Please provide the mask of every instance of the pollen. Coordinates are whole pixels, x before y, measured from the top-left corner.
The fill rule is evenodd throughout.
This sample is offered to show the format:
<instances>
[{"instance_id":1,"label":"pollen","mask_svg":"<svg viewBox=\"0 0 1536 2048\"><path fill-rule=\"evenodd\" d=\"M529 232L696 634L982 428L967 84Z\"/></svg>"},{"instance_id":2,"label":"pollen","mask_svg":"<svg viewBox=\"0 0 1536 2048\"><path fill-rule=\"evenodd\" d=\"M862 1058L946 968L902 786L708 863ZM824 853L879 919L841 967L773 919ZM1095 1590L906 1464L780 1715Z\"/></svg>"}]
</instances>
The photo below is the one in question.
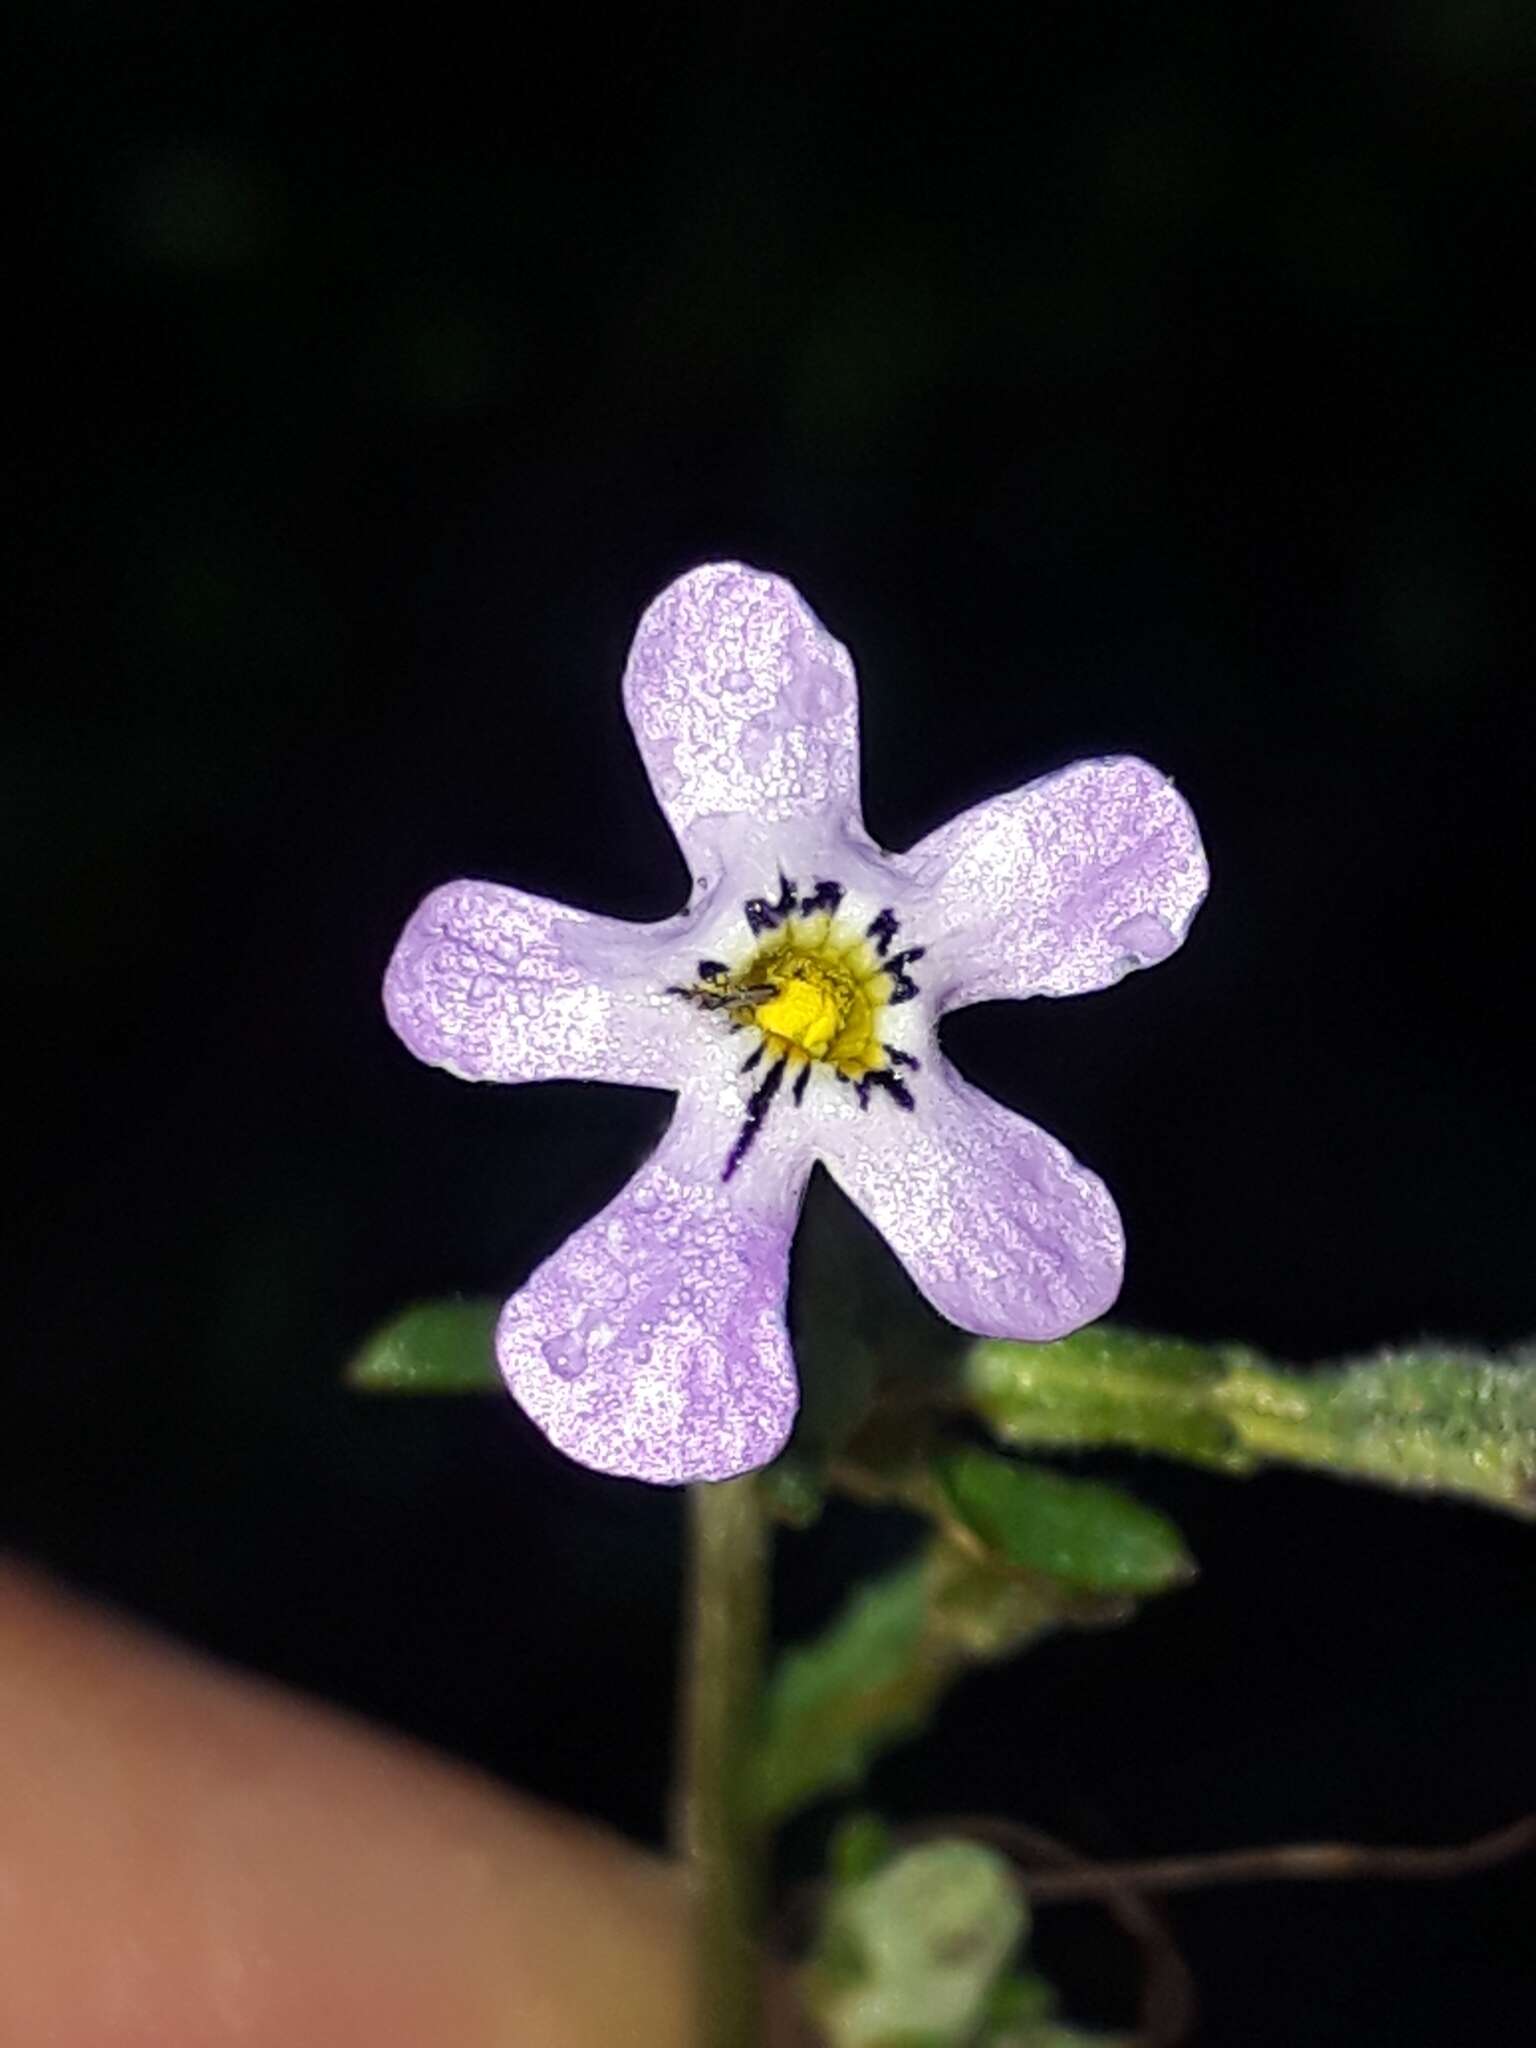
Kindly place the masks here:
<instances>
[{"instance_id":1,"label":"pollen","mask_svg":"<svg viewBox=\"0 0 1536 2048\"><path fill-rule=\"evenodd\" d=\"M774 997L757 1007L755 1021L762 1030L796 1045L812 1058L822 1059L843 1028L849 1006L847 992L827 985L829 978L824 973L816 979L799 973L785 983Z\"/></svg>"},{"instance_id":2,"label":"pollen","mask_svg":"<svg viewBox=\"0 0 1536 2048\"><path fill-rule=\"evenodd\" d=\"M669 984L666 991L757 1040L739 1066L741 1076L753 1075L741 1125L722 1166L721 1179L730 1182L749 1155L776 1101L800 1108L814 1074L824 1069L850 1088L859 1111L867 1111L876 1092L908 1113L917 1107L908 1079L922 1064L908 1049L883 1042L886 1010L915 1000L921 992L909 969L927 953L922 944L891 951L901 923L892 907L882 909L866 923L850 914L843 883L822 876L805 893L780 869L777 899L759 895L743 901L743 915L753 944L734 965L714 956L699 960L696 982Z\"/></svg>"},{"instance_id":3,"label":"pollen","mask_svg":"<svg viewBox=\"0 0 1536 2048\"><path fill-rule=\"evenodd\" d=\"M887 1063L877 1030L878 1017L893 990L892 978L865 939L837 933L829 916L787 919L729 979L728 990L740 992L740 1001L729 1005L733 1022L757 1028L769 1059L787 1058L793 1065L826 1064L854 1082Z\"/></svg>"}]
</instances>

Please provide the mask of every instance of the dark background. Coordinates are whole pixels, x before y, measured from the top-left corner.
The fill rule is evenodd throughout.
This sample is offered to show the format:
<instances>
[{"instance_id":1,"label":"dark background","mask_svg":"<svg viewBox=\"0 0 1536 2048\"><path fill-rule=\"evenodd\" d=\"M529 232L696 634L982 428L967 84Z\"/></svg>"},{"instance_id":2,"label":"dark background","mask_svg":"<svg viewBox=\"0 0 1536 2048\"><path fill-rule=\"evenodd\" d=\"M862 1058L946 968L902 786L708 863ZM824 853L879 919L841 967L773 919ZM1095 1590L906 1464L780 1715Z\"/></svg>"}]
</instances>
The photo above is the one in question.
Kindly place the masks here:
<instances>
[{"instance_id":1,"label":"dark background","mask_svg":"<svg viewBox=\"0 0 1536 2048\"><path fill-rule=\"evenodd\" d=\"M1203 821L1216 888L1180 957L1098 998L970 1012L945 1032L965 1071L1063 1136L1116 1190L1131 1237L1126 1318L1311 1360L1431 1332L1496 1347L1536 1333L1525 953L1529 950L1531 337L1516 321L1536 33L1514 0L1349 7L645 7L624 27L576 9L487 38L439 14L343 24L247 2L217 7L23 6L13 125L30 151L23 242L48 279L11 320L45 355L13 396L18 709L8 714L6 1013L21 1027L20 1300L3 1371L3 1532L24 1551L200 1642L655 1839L663 1823L679 1502L560 1463L508 1404L365 1405L338 1388L340 1364L372 1323L418 1295L504 1290L619 1185L665 1118L663 1097L594 1089L471 1090L413 1064L384 1027L376 987L399 924L438 880L483 873L631 918L669 914L684 878L622 722L616 678L639 609L696 559L736 553L796 579L861 665L870 827L900 847L962 804L1087 752L1140 751L1177 777ZM1536 1532L1486 1513L1281 1475L1247 1483L1104 1459L1182 1522L1205 1577L1122 1633L1061 1641L957 1694L927 1744L882 1766L873 1793L897 1817L990 1807L1120 1855L1314 1836L1450 1841L1532 1804ZM1531 1868L1449 1887L1262 1889L1178 1905L1214 2043L1526 2041L1536 2005ZM849 1515L783 1546L784 1626L803 1633L892 1535ZM1059 1917L1056 1955L1086 2016L1099 1953Z\"/></svg>"}]
</instances>

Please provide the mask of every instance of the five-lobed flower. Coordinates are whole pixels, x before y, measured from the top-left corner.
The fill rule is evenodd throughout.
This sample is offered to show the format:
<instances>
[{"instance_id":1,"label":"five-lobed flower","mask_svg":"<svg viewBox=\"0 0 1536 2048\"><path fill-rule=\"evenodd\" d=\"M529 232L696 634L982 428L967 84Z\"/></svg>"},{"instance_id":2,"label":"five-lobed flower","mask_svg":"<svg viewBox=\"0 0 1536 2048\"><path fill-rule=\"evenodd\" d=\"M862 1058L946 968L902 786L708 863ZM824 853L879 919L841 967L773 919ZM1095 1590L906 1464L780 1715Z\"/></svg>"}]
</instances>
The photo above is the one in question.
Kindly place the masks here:
<instances>
[{"instance_id":1,"label":"five-lobed flower","mask_svg":"<svg viewBox=\"0 0 1536 2048\"><path fill-rule=\"evenodd\" d=\"M818 1160L883 1233L926 1298L956 1325L981 1335L1051 1339L1102 1315L1118 1294L1125 1248L1110 1194L1050 1136L968 1084L939 1051L936 1025L944 1011L985 1000L1088 992L1169 955L1180 943L1208 885L1205 859L1190 810L1161 773L1133 757L1086 760L962 813L904 854L878 849L859 815L856 685L850 659L786 582L737 564L709 564L669 585L642 618L624 676L624 701L654 787L694 877L688 908L657 926L624 925L486 881L459 881L433 891L409 921L387 971L384 1002L395 1030L418 1057L470 1081L581 1078L677 1090L677 1113L656 1151L616 1199L541 1265L504 1307L496 1342L508 1388L556 1445L591 1468L667 1484L722 1479L765 1465L785 1442L798 1400L785 1312L789 1250L808 1173Z\"/></svg>"}]
</instances>

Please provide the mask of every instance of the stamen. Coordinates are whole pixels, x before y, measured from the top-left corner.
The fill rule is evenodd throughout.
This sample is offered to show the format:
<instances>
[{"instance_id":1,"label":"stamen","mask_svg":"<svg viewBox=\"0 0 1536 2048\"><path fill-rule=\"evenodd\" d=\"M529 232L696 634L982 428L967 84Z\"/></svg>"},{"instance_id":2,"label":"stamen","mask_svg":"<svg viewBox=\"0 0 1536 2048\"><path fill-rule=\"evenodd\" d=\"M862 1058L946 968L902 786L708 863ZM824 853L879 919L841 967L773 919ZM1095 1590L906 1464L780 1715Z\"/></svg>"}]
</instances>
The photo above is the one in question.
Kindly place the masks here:
<instances>
[{"instance_id":1,"label":"stamen","mask_svg":"<svg viewBox=\"0 0 1536 2048\"><path fill-rule=\"evenodd\" d=\"M787 1058L781 1058L767 1073L749 1099L743 1124L733 1145L722 1174L722 1181L729 1181L752 1145L782 1082Z\"/></svg>"},{"instance_id":2,"label":"stamen","mask_svg":"<svg viewBox=\"0 0 1536 2048\"><path fill-rule=\"evenodd\" d=\"M870 1089L879 1087L892 1096L899 1106L908 1111L915 1109L914 1098L904 1082L890 1068L870 1072L861 1078L857 1085L858 1100L861 1109L868 1109Z\"/></svg>"},{"instance_id":3,"label":"stamen","mask_svg":"<svg viewBox=\"0 0 1536 2048\"><path fill-rule=\"evenodd\" d=\"M802 899L800 906L801 915L810 916L820 912L835 914L841 903L845 892L843 886L834 880L821 879L816 882L813 892Z\"/></svg>"},{"instance_id":4,"label":"stamen","mask_svg":"<svg viewBox=\"0 0 1536 2048\"><path fill-rule=\"evenodd\" d=\"M748 899L743 907L749 928L755 936L776 928L795 910L796 885L780 871L780 895L776 904L771 904L763 897Z\"/></svg>"},{"instance_id":5,"label":"stamen","mask_svg":"<svg viewBox=\"0 0 1536 2048\"><path fill-rule=\"evenodd\" d=\"M923 945L891 950L902 923L893 907L886 906L867 922L864 939L851 944L835 923L848 897L844 884L831 877L815 875L802 896L796 882L779 867L777 898L753 897L743 903L746 922L759 943L734 968L717 959L700 959L696 983L668 990L709 1013L723 1013L730 1033L751 1030L755 1048L740 1062L739 1073L755 1077L740 1128L726 1159L722 1177L729 1180L749 1152L790 1068L790 1093L797 1108L805 1099L814 1067L826 1066L842 1085L852 1087L863 1110L877 1089L909 1112L916 1104L904 1076L921 1070L918 1056L880 1041L876 1034L884 1007L913 1000L921 992L910 970L926 954Z\"/></svg>"},{"instance_id":6,"label":"stamen","mask_svg":"<svg viewBox=\"0 0 1536 2048\"><path fill-rule=\"evenodd\" d=\"M918 986L906 971L906 964L923 958L927 949L923 946L915 946L893 956L886 960L886 972L892 976L896 985L887 1002L893 1006L914 999L919 992Z\"/></svg>"}]
</instances>

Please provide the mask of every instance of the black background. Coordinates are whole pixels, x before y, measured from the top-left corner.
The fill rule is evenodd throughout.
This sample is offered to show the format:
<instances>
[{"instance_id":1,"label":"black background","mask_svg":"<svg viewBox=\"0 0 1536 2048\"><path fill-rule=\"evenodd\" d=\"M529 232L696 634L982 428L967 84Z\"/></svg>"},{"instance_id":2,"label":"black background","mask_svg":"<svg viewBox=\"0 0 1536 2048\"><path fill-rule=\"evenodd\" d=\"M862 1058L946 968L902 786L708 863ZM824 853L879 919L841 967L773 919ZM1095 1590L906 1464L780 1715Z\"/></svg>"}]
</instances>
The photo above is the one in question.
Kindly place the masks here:
<instances>
[{"instance_id":1,"label":"black background","mask_svg":"<svg viewBox=\"0 0 1536 2048\"><path fill-rule=\"evenodd\" d=\"M679 1503L566 1466L502 1403L365 1405L339 1390L338 1367L364 1330L410 1297L507 1289L622 1182L666 1117L664 1097L595 1089L471 1090L413 1064L383 1025L376 985L400 922L438 880L484 873L629 918L669 914L684 878L620 716L616 676L639 608L696 559L738 554L796 579L861 667L869 824L899 847L966 802L1088 752L1140 751L1178 778L1207 834L1215 893L1177 960L1097 998L972 1011L945 1029L966 1072L1064 1137L1116 1190L1132 1243L1123 1315L1151 1327L1250 1340L1302 1361L1434 1333L1497 1347L1536 1332L1525 955L1529 948L1528 500L1536 385L1516 312L1535 40L1528 10L1491 0L1352 7L645 7L623 27L578 9L490 36L445 16L316 18L247 4L20 8L23 241L45 280L10 317L45 353L13 395L18 710L8 715L6 1012L19 1029L21 1291L3 1371L3 1521L16 1546L216 1651L368 1712L651 1839L663 1825ZM1313 1836L1449 1841L1532 1804L1536 1535L1487 1513L1281 1475L1246 1483L1102 1459L1182 1522L1205 1576L1126 1631L1059 1642L957 1694L927 1743L880 1768L873 1795L897 1817L993 1808L1119 1855ZM1530 1867L1451 1887L1258 1889L1178 1905L1212 2043L1526 2041L1536 1997ZM783 1625L803 1633L896 1534L844 1515L783 1547ZM1053 1952L1082 2013L1112 2017L1095 1947L1059 1918Z\"/></svg>"}]
</instances>

